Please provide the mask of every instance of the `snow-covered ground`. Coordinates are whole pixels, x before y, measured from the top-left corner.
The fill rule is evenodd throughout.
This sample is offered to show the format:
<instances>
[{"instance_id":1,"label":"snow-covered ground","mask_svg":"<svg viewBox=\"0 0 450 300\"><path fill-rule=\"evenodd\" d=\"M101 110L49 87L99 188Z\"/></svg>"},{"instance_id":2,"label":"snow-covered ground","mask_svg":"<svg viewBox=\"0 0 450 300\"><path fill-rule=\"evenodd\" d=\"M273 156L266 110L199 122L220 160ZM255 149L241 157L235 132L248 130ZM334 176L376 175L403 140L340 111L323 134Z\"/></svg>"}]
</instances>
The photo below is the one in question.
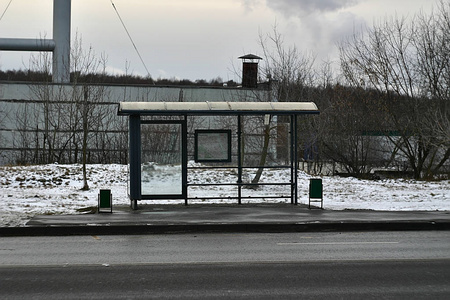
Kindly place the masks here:
<instances>
[{"instance_id":1,"label":"snow-covered ground","mask_svg":"<svg viewBox=\"0 0 450 300\"><path fill-rule=\"evenodd\" d=\"M36 214L79 214L83 208L96 206L99 189L105 188L113 190L113 205L128 205L127 186L128 171L127 166L114 164L104 165L88 165L89 191L81 191L82 183L82 165L67 165L52 164L35 166L0 166L0 226L22 226ZM408 211L418 210L425 211L450 211L450 180L431 182L398 179L394 180L361 180L357 179L325 176L323 180L324 194L324 208L332 210L357 209ZM190 170L189 181L198 183L236 182L235 170L230 169L222 170ZM189 197L198 197L197 202L203 202L202 196L236 196L232 187L202 186L189 188ZM256 190L244 189L243 196L249 195L260 196L289 195L288 186L262 186ZM262 182L289 182L289 170L266 169L261 179ZM299 203L308 204L309 175L299 171ZM236 200L213 200L214 203L235 203ZM279 199L266 199L271 203L283 201ZM184 203L171 201L157 201L157 203ZM253 174L244 174L249 179Z\"/></svg>"}]
</instances>

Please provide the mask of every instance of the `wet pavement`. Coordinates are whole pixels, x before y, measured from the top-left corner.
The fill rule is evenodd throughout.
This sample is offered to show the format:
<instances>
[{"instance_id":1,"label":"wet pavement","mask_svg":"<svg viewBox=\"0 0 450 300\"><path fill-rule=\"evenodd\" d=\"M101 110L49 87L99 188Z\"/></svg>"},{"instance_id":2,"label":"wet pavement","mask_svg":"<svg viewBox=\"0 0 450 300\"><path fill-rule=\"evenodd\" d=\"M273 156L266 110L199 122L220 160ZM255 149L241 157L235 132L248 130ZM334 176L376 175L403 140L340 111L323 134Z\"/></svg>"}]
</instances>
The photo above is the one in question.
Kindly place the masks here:
<instances>
[{"instance_id":1,"label":"wet pavement","mask_svg":"<svg viewBox=\"0 0 450 300\"><path fill-rule=\"evenodd\" d=\"M58 235L111 234L141 234L183 232L290 232L313 231L350 231L385 230L450 230L450 211L391 211L347 210L339 211L316 209L309 209L303 205L275 204L216 205L212 204L200 205L139 205L139 210L132 210L126 206L113 206L113 213L93 213L70 215L38 215L31 219L25 227L7 228L0 228L0 236L13 235Z\"/></svg>"}]
</instances>

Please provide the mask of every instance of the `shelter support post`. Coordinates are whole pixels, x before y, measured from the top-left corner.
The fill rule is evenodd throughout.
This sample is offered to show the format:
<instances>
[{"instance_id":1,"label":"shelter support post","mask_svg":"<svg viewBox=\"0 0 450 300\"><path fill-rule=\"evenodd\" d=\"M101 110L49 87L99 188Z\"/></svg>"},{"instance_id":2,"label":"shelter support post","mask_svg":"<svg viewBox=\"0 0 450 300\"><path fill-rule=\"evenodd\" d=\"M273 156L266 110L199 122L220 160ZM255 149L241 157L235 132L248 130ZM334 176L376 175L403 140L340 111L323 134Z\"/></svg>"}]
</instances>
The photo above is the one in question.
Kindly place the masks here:
<instances>
[{"instance_id":1,"label":"shelter support post","mask_svg":"<svg viewBox=\"0 0 450 300\"><path fill-rule=\"evenodd\" d=\"M183 146L182 153L183 153L182 158L182 190L183 188L182 194L185 195L185 204L187 207L188 203L188 174L187 167L188 163L187 150L187 146L188 142L187 138L188 134L187 125L187 115L183 115L182 138L182 148Z\"/></svg>"},{"instance_id":2,"label":"shelter support post","mask_svg":"<svg viewBox=\"0 0 450 300\"><path fill-rule=\"evenodd\" d=\"M242 123L241 117L242 116L238 115L237 123L237 140L238 144L237 146L237 150L238 172L238 178L237 182L238 186L238 204L241 204L242 192L242 153L243 153L241 136L242 134L241 121Z\"/></svg>"},{"instance_id":3,"label":"shelter support post","mask_svg":"<svg viewBox=\"0 0 450 300\"><path fill-rule=\"evenodd\" d=\"M290 157L289 162L290 160L291 177L290 181L291 185L291 204L294 204L294 169L295 167L294 162L295 156L294 151L295 153L294 134L294 115L290 115L289 126L289 131L290 145L289 150L290 148L289 155Z\"/></svg>"},{"instance_id":4,"label":"shelter support post","mask_svg":"<svg viewBox=\"0 0 450 300\"><path fill-rule=\"evenodd\" d=\"M293 163L294 169L293 168L294 173L293 190L294 200L294 204L297 205L298 203L298 147L297 143L298 139L298 132L297 115L292 115L293 131L293 137L294 135L293 141L293 145L294 151L293 155L294 155L293 159Z\"/></svg>"},{"instance_id":5,"label":"shelter support post","mask_svg":"<svg viewBox=\"0 0 450 300\"><path fill-rule=\"evenodd\" d=\"M129 120L129 155L130 171L129 196L131 201L131 205L132 209L137 209L137 201L141 199L141 124L139 115L130 115Z\"/></svg>"}]
</instances>

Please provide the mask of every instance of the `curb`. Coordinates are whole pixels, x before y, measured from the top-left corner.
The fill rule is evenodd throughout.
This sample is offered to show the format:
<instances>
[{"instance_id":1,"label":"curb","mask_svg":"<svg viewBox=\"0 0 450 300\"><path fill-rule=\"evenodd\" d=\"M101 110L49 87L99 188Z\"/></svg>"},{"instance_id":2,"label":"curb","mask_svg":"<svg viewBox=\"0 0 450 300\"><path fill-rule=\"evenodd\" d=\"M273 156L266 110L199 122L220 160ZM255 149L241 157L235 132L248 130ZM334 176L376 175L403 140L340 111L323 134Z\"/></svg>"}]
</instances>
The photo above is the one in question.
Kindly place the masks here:
<instances>
[{"instance_id":1,"label":"curb","mask_svg":"<svg viewBox=\"0 0 450 300\"><path fill-rule=\"evenodd\" d=\"M0 237L27 236L62 236L85 235L135 235L158 234L199 233L278 233L301 232L327 232L350 231L407 231L450 230L450 222L428 221L388 221L386 222L318 222L287 224L273 223L257 224L253 223L233 224L182 224L160 225L115 225L85 226L36 226L14 227L0 227Z\"/></svg>"}]
</instances>

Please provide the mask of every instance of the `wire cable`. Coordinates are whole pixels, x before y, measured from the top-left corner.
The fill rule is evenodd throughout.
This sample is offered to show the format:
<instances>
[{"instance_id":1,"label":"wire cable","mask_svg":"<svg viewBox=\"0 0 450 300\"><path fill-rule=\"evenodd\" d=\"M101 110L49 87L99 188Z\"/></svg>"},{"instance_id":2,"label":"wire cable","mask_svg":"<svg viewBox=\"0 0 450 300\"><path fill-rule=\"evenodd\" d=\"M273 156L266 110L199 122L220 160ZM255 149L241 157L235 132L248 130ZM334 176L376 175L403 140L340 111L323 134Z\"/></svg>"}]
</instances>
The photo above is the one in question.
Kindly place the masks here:
<instances>
[{"instance_id":1,"label":"wire cable","mask_svg":"<svg viewBox=\"0 0 450 300\"><path fill-rule=\"evenodd\" d=\"M139 57L146 71L148 76L151 77L150 73L139 51L130 34L118 11L114 3L113 4L113 0L110 0L111 3L117 15L125 30L131 42Z\"/></svg>"},{"instance_id":2,"label":"wire cable","mask_svg":"<svg viewBox=\"0 0 450 300\"><path fill-rule=\"evenodd\" d=\"M10 0L7 6L2 14L0 18L0 22L4 16L10 5L13 0Z\"/></svg>"}]
</instances>

